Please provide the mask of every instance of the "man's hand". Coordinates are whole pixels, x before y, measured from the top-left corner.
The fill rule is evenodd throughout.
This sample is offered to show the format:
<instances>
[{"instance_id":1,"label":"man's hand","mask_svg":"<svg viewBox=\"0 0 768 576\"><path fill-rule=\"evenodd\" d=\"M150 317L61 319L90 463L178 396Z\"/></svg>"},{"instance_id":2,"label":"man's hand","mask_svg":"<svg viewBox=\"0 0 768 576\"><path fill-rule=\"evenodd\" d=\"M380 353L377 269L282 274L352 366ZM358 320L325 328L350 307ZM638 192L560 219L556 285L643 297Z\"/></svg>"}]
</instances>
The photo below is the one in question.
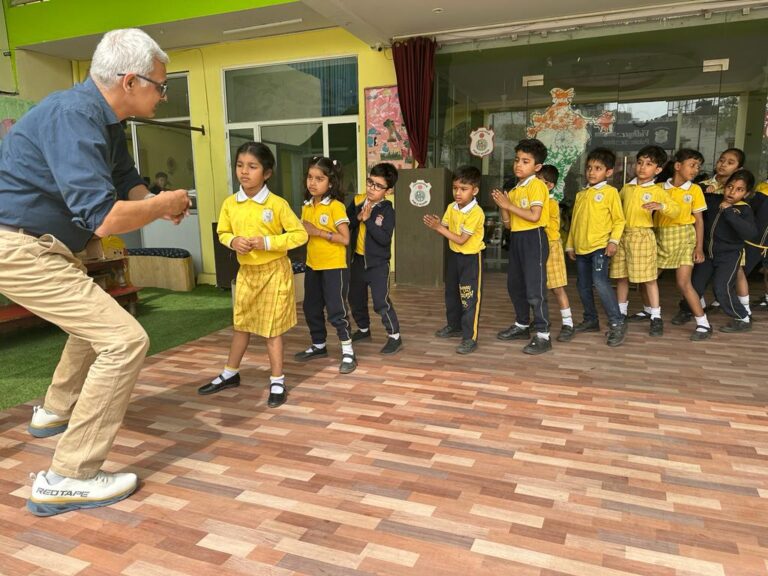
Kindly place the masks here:
<instances>
[{"instance_id":1,"label":"man's hand","mask_svg":"<svg viewBox=\"0 0 768 576\"><path fill-rule=\"evenodd\" d=\"M179 224L183 218L189 214L189 209L191 206L191 201L186 190L180 189L177 190L164 192L161 195L154 197L165 201L167 208L163 218L170 220L175 224Z\"/></svg>"},{"instance_id":2,"label":"man's hand","mask_svg":"<svg viewBox=\"0 0 768 576\"><path fill-rule=\"evenodd\" d=\"M243 255L247 254L251 251L252 247L250 240L246 238L237 236L233 239L230 245L237 253Z\"/></svg>"},{"instance_id":3,"label":"man's hand","mask_svg":"<svg viewBox=\"0 0 768 576\"><path fill-rule=\"evenodd\" d=\"M605 256L607 257L611 257L615 255L617 251L617 246L614 242L609 242L605 250Z\"/></svg>"},{"instance_id":4,"label":"man's hand","mask_svg":"<svg viewBox=\"0 0 768 576\"><path fill-rule=\"evenodd\" d=\"M431 214L427 214L423 216L423 221L426 226L436 231L441 225L441 219L437 215Z\"/></svg>"}]
</instances>

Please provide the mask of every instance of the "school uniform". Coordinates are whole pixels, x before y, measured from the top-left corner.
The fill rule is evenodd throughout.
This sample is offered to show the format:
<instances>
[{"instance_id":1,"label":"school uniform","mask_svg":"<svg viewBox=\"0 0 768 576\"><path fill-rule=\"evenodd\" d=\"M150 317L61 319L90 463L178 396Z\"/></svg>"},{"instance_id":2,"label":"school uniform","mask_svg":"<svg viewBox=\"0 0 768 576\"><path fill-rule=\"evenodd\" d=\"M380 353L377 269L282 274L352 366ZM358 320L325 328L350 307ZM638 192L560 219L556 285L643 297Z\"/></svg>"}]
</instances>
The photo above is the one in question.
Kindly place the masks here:
<instances>
[{"instance_id":1,"label":"school uniform","mask_svg":"<svg viewBox=\"0 0 768 576\"><path fill-rule=\"evenodd\" d=\"M352 248L349 300L353 318L360 329L370 328L370 318L368 310L368 289L370 288L374 309L380 315L387 334L397 334L400 330L398 318L389 295L389 281L392 237L395 225L395 212L391 202L385 198L372 206L369 219L365 222L359 221L358 216L368 201L365 194L358 194L348 206L347 213L350 224L350 244Z\"/></svg>"},{"instance_id":2,"label":"school uniform","mask_svg":"<svg viewBox=\"0 0 768 576\"><path fill-rule=\"evenodd\" d=\"M550 194L549 201L549 219L545 230L549 244L549 255L547 259L546 274L547 289L552 289L567 286L567 275L566 266L560 230L560 213L559 202Z\"/></svg>"},{"instance_id":3,"label":"school uniform","mask_svg":"<svg viewBox=\"0 0 768 576\"><path fill-rule=\"evenodd\" d=\"M510 213L510 233L509 260L507 280L508 290L516 315L516 324L529 326L531 307L534 314L534 329L540 333L548 333L550 324L546 294L547 276L546 265L549 255L549 243L545 229L549 220L549 192L545 184L533 174L508 192L508 198L514 206L525 209L537 206L542 208L539 219L534 223Z\"/></svg>"},{"instance_id":4,"label":"school uniform","mask_svg":"<svg viewBox=\"0 0 768 576\"><path fill-rule=\"evenodd\" d=\"M671 178L663 184L663 188L680 207L680 214L676 217L669 217L660 212L654 213L654 218L657 246L657 268L662 269L676 269L682 266L693 266L693 253L696 247L695 214L699 214L708 209L701 187L689 181L679 187L673 186Z\"/></svg>"},{"instance_id":5,"label":"school uniform","mask_svg":"<svg viewBox=\"0 0 768 576\"><path fill-rule=\"evenodd\" d=\"M764 182L756 187L756 193L749 200L749 204L753 211L757 228L757 234L755 238L747 241L745 249L745 273L748 277L756 267L761 264L764 268L768 269L768 182Z\"/></svg>"},{"instance_id":6,"label":"school uniform","mask_svg":"<svg viewBox=\"0 0 768 576\"><path fill-rule=\"evenodd\" d=\"M566 251L575 252L577 267L577 286L584 309L584 321L595 323L598 319L592 286L596 289L611 326L623 322L615 293L609 280L610 258L604 254L609 243L619 245L625 226L625 219L618 190L604 181L577 192L571 220L571 225L566 243Z\"/></svg>"},{"instance_id":7,"label":"school uniform","mask_svg":"<svg viewBox=\"0 0 768 576\"><path fill-rule=\"evenodd\" d=\"M324 308L327 312L328 320L336 330L340 341L345 342L351 340L350 327L346 303L349 286L349 271L347 265L346 246L331 242L324 236L310 236L307 248L307 255L305 275L305 291L303 309L313 344L325 344L327 336L326 322ZM301 219L312 224L323 232L337 233L340 224L349 222L344 205L328 196L316 204L311 199L304 202L301 215Z\"/></svg>"},{"instance_id":8,"label":"school uniform","mask_svg":"<svg viewBox=\"0 0 768 576\"><path fill-rule=\"evenodd\" d=\"M485 216L477 201L474 199L463 208L459 208L457 203L449 204L440 223L458 236L466 233L470 235L469 239L461 245L449 240L449 249L446 261L445 284L445 297L447 325L453 328L461 328L463 340L477 341L478 335L482 285L482 270L481 251L486 248L483 240Z\"/></svg>"},{"instance_id":9,"label":"school uniform","mask_svg":"<svg viewBox=\"0 0 768 576\"><path fill-rule=\"evenodd\" d=\"M254 196L249 198L241 188L237 193L227 198L222 206L217 227L217 234L221 243L231 248L232 241L237 237L264 236L265 250L253 250L246 254L236 254L240 266L236 280L233 319L235 329L269 338L281 335L297 323L292 266L287 255L288 250L303 245L308 239L307 233L287 202L269 191L266 185Z\"/></svg>"},{"instance_id":10,"label":"school uniform","mask_svg":"<svg viewBox=\"0 0 768 576\"><path fill-rule=\"evenodd\" d=\"M744 201L726 208L707 212L705 220L705 260L693 268L692 285L701 298L708 282L712 281L715 296L726 314L737 319L746 319L748 315L746 310L739 300L735 288L736 277L746 240L754 239L757 233L754 217L751 207Z\"/></svg>"},{"instance_id":11,"label":"school uniform","mask_svg":"<svg viewBox=\"0 0 768 576\"><path fill-rule=\"evenodd\" d=\"M658 275L656 238L653 231L653 220L652 213L642 207L646 203L657 202L662 205L660 212L671 219L680 215L680 207L663 188L652 180L643 184L638 184L636 178L624 186L619 193L626 222L624 232L610 268L610 277L614 279L628 278L629 282L638 283L648 282L656 279Z\"/></svg>"}]
</instances>

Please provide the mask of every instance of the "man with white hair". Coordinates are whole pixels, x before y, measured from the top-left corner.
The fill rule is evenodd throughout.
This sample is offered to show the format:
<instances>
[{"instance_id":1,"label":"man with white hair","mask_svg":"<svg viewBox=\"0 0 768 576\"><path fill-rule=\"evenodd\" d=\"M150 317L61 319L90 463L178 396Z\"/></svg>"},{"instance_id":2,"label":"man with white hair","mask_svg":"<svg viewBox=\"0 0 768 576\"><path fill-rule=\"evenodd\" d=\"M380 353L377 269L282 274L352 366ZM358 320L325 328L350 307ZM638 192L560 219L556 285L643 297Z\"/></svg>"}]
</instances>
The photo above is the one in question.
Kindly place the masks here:
<instances>
[{"instance_id":1,"label":"man with white hair","mask_svg":"<svg viewBox=\"0 0 768 576\"><path fill-rule=\"evenodd\" d=\"M42 406L35 407L28 432L39 438L62 433L49 470L36 475L27 507L35 515L48 516L72 510L109 505L131 495L139 482L134 473L108 473L101 469L121 424L150 342L142 326L87 275L84 266L73 253L83 250L90 240L135 230L161 217L179 222L190 205L186 190L169 191L157 196L151 195L127 151L122 121L131 116L153 117L157 104L166 98L166 66L169 58L149 36L136 28L107 32L94 52L89 79L73 88L50 95L21 118L5 139L0 151L0 293L70 334Z\"/></svg>"}]
</instances>

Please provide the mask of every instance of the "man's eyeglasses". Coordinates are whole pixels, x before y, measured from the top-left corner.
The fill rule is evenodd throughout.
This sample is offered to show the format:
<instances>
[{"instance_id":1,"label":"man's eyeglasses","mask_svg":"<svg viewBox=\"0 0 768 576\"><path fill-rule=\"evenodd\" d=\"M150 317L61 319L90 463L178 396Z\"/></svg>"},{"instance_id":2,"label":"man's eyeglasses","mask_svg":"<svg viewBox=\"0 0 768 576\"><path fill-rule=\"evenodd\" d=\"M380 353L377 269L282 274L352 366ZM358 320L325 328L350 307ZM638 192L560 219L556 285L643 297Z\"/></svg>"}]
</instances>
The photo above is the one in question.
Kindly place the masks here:
<instances>
[{"instance_id":1,"label":"man's eyeglasses","mask_svg":"<svg viewBox=\"0 0 768 576\"><path fill-rule=\"evenodd\" d=\"M366 181L366 185L371 188L377 191L384 191L388 189L389 187L381 184L372 180L371 178L367 178Z\"/></svg>"},{"instance_id":2,"label":"man's eyeglasses","mask_svg":"<svg viewBox=\"0 0 768 576\"><path fill-rule=\"evenodd\" d=\"M138 74L134 74L135 76L152 84L153 84L160 94L161 99L162 98L166 97L167 93L168 86L167 81L161 83L154 80L145 76ZM122 77L126 76L128 73L118 73L117 76Z\"/></svg>"}]
</instances>

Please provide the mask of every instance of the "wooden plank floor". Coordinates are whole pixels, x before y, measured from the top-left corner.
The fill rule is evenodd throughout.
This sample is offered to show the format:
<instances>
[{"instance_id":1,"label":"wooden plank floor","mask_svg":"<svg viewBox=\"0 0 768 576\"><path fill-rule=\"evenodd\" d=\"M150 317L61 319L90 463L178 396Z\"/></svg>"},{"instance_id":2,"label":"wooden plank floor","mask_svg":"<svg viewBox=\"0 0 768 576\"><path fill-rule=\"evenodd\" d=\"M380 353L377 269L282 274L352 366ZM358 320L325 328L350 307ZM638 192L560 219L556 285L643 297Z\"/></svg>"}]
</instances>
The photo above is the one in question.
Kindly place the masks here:
<instances>
[{"instance_id":1,"label":"wooden plank floor","mask_svg":"<svg viewBox=\"0 0 768 576\"><path fill-rule=\"evenodd\" d=\"M23 509L30 491L29 472L47 468L57 439L35 440L25 432L31 404L0 412L0 575L337 575L368 574L570 576L768 575L768 379L765 368L768 314L759 317L751 335L717 335L705 344L688 342L689 327L667 326L664 338L649 339L645 326L632 325L627 345L609 350L600 334L583 335L538 358L521 354L522 343L496 341L495 333L513 321L503 275L488 274L483 301L480 347L467 358L453 353L458 340L438 340L432 333L444 324L442 291L399 287L393 291L406 348L392 358L378 355L384 333L376 319L373 342L357 346L360 368L349 377L337 374L339 352L334 336L331 357L299 365L291 355L308 344L304 321L286 337L289 403L278 409L266 409L268 362L262 342L254 341L243 365L242 386L210 397L197 396L196 388L221 371L231 333L227 329L148 359L129 410L106 469L136 471L144 481L136 495L112 507L40 519ZM674 288L662 285L667 321L673 314ZM581 319L574 287L569 287L575 313Z\"/></svg>"}]
</instances>

